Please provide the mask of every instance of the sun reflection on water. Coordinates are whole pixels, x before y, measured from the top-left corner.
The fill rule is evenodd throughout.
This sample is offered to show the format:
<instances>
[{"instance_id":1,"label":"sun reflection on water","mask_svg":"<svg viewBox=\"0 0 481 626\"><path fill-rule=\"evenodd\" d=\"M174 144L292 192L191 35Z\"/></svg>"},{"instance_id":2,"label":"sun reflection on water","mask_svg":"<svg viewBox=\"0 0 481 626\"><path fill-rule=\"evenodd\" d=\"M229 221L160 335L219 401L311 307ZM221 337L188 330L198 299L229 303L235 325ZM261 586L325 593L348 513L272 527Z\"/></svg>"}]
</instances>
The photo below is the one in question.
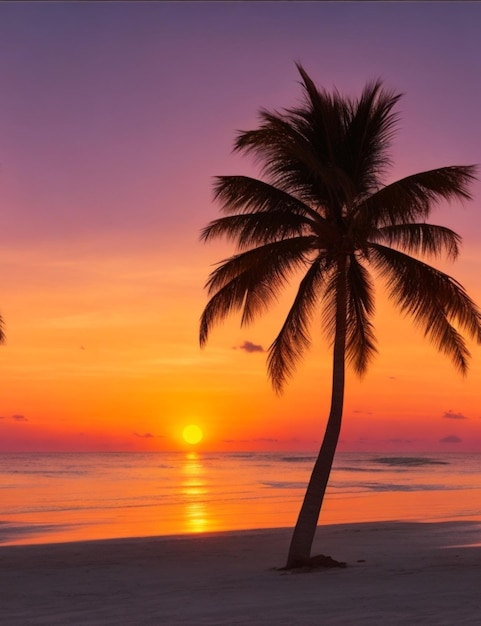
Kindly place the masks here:
<instances>
[{"instance_id":1,"label":"sun reflection on water","mask_svg":"<svg viewBox=\"0 0 481 626\"><path fill-rule=\"evenodd\" d=\"M185 501L185 519L188 532L200 533L209 530L209 521L205 502L209 491L205 477L205 470L200 457L196 452L191 452L186 455L186 459L182 468L183 479L181 485L181 493Z\"/></svg>"}]
</instances>

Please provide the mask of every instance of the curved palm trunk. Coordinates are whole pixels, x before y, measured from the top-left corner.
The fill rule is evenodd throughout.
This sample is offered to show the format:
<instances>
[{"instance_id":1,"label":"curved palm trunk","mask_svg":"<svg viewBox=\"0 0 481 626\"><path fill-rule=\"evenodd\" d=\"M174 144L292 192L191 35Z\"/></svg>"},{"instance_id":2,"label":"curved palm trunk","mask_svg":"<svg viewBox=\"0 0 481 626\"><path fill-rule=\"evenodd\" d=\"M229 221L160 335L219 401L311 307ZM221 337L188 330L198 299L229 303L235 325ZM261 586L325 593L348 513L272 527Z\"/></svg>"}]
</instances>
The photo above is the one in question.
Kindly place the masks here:
<instances>
[{"instance_id":1,"label":"curved palm trunk","mask_svg":"<svg viewBox=\"0 0 481 626\"><path fill-rule=\"evenodd\" d=\"M320 512L327 486L341 429L345 381L346 314L347 300L345 273L340 270L339 275L336 305L336 328L333 355L333 376L330 412L322 444L310 478L304 499L292 537L287 560L286 569L302 566L309 563L312 544L314 539Z\"/></svg>"}]
</instances>

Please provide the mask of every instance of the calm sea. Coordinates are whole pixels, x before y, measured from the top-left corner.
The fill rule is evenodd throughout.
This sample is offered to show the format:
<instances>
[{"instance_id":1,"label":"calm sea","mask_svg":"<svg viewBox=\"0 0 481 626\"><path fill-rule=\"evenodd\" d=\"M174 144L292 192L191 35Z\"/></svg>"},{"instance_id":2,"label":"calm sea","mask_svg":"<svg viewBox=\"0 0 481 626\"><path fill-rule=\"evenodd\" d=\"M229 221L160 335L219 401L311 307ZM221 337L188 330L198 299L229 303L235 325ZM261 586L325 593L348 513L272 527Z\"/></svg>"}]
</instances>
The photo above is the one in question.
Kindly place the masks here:
<instances>
[{"instance_id":1,"label":"calm sea","mask_svg":"<svg viewBox=\"0 0 481 626\"><path fill-rule=\"evenodd\" d=\"M309 454L287 453L69 453L15 454L0 454L0 544L22 544L207 532L216 531L293 526L296 518L315 457ZM481 454L420 454L338 453L320 521L324 524L385 520L439 521L444 520L481 520Z\"/></svg>"}]
</instances>

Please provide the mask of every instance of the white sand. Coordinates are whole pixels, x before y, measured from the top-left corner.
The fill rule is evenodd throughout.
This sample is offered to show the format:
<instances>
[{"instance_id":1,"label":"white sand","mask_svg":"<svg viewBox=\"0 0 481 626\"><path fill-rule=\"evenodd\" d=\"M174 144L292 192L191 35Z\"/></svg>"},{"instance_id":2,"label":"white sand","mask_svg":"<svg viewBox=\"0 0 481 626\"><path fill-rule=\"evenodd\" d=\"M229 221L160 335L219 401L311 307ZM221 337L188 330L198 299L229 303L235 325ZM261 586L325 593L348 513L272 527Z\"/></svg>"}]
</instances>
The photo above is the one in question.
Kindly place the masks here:
<instances>
[{"instance_id":1,"label":"white sand","mask_svg":"<svg viewBox=\"0 0 481 626\"><path fill-rule=\"evenodd\" d=\"M229 626L242 625L340 625L344 626L427 625L481 625L481 547L472 544L481 543L481 524L460 522L431 524L383 522L319 527L315 553L323 553L348 563L348 568L288 573L273 569L283 566L291 531L287 529L267 530L167 538L149 538L32 546L5 546L0 549L0 624L25 626L35 624L71 626L80 624Z\"/></svg>"}]
</instances>

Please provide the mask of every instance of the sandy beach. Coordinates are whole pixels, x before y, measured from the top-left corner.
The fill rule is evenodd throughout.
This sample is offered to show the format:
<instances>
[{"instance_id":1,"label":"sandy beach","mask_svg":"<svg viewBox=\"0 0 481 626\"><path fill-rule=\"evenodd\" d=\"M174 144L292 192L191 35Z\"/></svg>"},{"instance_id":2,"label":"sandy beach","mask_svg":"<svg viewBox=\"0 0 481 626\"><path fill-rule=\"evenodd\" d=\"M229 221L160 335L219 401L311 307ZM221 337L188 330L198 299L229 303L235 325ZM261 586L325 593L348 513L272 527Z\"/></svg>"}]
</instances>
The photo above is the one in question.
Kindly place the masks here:
<instances>
[{"instance_id":1,"label":"sandy beach","mask_svg":"<svg viewBox=\"0 0 481 626\"><path fill-rule=\"evenodd\" d=\"M226 626L231 625L398 625L479 625L481 609L480 585L481 544L481 524L472 522L414 523L383 522L326 526L319 529L314 553L322 553L347 562L347 568L288 572L277 569L283 566L291 529L259 530L200 535L22 546L0 547L0 624L23 626L32 624L59 625L141 624Z\"/></svg>"}]
</instances>

